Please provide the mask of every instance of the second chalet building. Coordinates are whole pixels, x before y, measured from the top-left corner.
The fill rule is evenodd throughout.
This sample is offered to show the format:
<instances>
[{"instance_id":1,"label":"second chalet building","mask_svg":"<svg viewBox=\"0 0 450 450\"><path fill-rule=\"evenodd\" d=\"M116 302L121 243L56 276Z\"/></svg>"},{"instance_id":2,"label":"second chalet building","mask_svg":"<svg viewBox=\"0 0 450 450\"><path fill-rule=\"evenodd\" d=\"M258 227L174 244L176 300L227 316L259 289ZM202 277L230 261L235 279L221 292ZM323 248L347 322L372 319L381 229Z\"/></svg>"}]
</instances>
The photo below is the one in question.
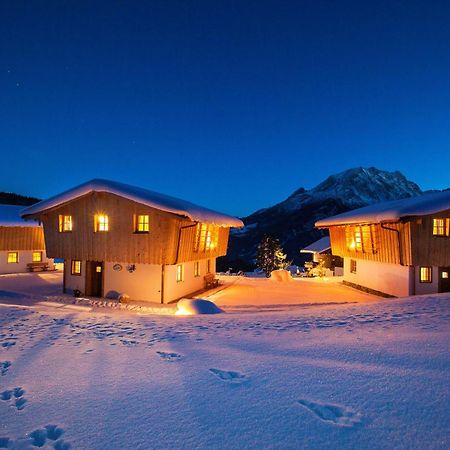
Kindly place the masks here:
<instances>
[{"instance_id":1,"label":"second chalet building","mask_svg":"<svg viewBox=\"0 0 450 450\"><path fill-rule=\"evenodd\" d=\"M417 197L380 203L351 211L332 217L318 221L315 226L329 229L333 254L344 258L344 282L354 286L398 297L419 294L424 294L450 291L450 190L427 194Z\"/></svg>"},{"instance_id":2,"label":"second chalet building","mask_svg":"<svg viewBox=\"0 0 450 450\"><path fill-rule=\"evenodd\" d=\"M43 228L36 223L26 222L20 217L20 213L24 206L10 205L0 204L0 274L7 274L32 271L50 270L54 269L53 261L46 256Z\"/></svg>"},{"instance_id":3,"label":"second chalet building","mask_svg":"<svg viewBox=\"0 0 450 450\"><path fill-rule=\"evenodd\" d=\"M51 257L64 259L64 291L69 292L76 290L86 296L115 297L125 294L132 299L166 303L202 289L214 277L216 258L226 254L230 227L242 227L243 223L239 219L204 208L189 202L133 186L107 180L95 179L32 206L23 211L22 217L43 222L47 253Z\"/></svg>"}]
</instances>

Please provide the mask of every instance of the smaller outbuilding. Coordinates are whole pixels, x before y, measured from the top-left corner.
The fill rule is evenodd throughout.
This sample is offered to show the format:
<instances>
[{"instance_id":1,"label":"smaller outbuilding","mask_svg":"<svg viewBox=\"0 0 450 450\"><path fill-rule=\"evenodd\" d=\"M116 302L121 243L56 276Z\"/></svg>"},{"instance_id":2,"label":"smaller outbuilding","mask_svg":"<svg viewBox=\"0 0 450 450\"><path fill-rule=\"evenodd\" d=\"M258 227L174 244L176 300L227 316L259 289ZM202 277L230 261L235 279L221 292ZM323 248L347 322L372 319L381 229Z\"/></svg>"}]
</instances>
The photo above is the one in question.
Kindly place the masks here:
<instances>
[{"instance_id":1,"label":"smaller outbuilding","mask_svg":"<svg viewBox=\"0 0 450 450\"><path fill-rule=\"evenodd\" d=\"M329 236L325 236L316 241L304 248L299 251L302 253L312 254L313 262L319 263L320 259L320 255L325 254L331 254L331 245Z\"/></svg>"},{"instance_id":2,"label":"smaller outbuilding","mask_svg":"<svg viewBox=\"0 0 450 450\"><path fill-rule=\"evenodd\" d=\"M312 262L305 262L305 268L310 269L323 262L323 266L326 270L326 276L339 276L343 275L343 259L339 256L333 255L329 236L325 236L300 250L300 253L311 254L312 256Z\"/></svg>"},{"instance_id":3,"label":"smaller outbuilding","mask_svg":"<svg viewBox=\"0 0 450 450\"><path fill-rule=\"evenodd\" d=\"M41 270L54 270L53 259L46 258L45 244L43 228L36 223L24 221L20 216L20 212L25 206L9 205L0 204L0 274L7 274Z\"/></svg>"}]
</instances>

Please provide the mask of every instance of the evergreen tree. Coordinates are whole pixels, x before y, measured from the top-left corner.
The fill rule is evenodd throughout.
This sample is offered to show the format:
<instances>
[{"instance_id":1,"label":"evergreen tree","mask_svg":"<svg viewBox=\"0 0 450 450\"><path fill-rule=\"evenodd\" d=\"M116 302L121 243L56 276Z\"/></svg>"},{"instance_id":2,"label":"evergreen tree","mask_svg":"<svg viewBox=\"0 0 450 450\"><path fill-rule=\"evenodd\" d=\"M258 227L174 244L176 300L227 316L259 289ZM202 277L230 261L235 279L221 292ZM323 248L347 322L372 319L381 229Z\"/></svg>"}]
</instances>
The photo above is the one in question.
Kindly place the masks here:
<instances>
[{"instance_id":1,"label":"evergreen tree","mask_svg":"<svg viewBox=\"0 0 450 450\"><path fill-rule=\"evenodd\" d=\"M256 266L260 269L266 273L266 277L270 277L271 272L274 270L284 268L289 264L286 260L286 255L280 245L278 240L266 235L265 235L259 245L258 244L256 259Z\"/></svg>"}]
</instances>

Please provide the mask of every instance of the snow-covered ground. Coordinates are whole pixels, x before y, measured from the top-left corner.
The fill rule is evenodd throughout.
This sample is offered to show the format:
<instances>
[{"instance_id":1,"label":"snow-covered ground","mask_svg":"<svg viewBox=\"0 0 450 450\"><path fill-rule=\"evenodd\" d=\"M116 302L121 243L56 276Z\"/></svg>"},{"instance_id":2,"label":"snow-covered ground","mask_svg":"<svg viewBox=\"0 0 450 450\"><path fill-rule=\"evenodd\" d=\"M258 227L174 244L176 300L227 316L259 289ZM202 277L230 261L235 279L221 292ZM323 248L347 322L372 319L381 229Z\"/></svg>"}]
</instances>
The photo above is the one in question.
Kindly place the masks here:
<instances>
[{"instance_id":1,"label":"snow-covered ground","mask_svg":"<svg viewBox=\"0 0 450 450\"><path fill-rule=\"evenodd\" d=\"M225 314L206 316L172 316L138 315L123 311L92 311L51 307L37 302L39 296L54 295L58 283L45 282L27 293L27 277L20 277L21 285L12 284L13 277L0 277L0 442L0 448L110 449L191 448L318 448L415 448L419 449L448 448L450 440L449 358L450 324L450 295L443 294L401 299L371 299L357 303L306 305L311 300L284 308L257 308L253 311L234 309ZM281 286L266 280L253 280L266 283L242 288L243 304L247 303L251 289L260 289L279 303ZM218 304L226 294L226 289L211 296ZM236 284L229 298L238 296Z\"/></svg>"},{"instance_id":2,"label":"snow-covered ground","mask_svg":"<svg viewBox=\"0 0 450 450\"><path fill-rule=\"evenodd\" d=\"M224 285L225 289L218 288L217 292L207 297L218 305L230 309L250 310L271 308L286 309L286 306L339 303L346 303L379 301L379 297L342 285L341 277L321 278L292 278L290 282L281 282L265 278L253 278L241 277L219 276L219 278Z\"/></svg>"}]
</instances>

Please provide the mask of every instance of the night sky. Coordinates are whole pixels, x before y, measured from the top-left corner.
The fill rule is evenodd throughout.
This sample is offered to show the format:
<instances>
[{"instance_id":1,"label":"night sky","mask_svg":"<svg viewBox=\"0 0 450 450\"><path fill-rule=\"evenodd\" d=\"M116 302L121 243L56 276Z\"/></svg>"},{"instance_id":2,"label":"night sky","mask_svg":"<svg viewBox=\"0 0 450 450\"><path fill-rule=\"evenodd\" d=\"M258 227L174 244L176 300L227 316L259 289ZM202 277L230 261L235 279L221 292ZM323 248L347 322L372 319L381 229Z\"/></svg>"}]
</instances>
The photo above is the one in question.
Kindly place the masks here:
<instances>
[{"instance_id":1,"label":"night sky","mask_svg":"<svg viewBox=\"0 0 450 450\"><path fill-rule=\"evenodd\" d=\"M244 215L282 200L300 186L312 187L329 175L356 166L373 166L387 170L399 170L424 189L450 187L450 1L428 1L237 1L30 1L7 0L0 2L0 141L2 174L0 189L44 198L95 177L109 178L177 196L235 215Z\"/></svg>"}]
</instances>

